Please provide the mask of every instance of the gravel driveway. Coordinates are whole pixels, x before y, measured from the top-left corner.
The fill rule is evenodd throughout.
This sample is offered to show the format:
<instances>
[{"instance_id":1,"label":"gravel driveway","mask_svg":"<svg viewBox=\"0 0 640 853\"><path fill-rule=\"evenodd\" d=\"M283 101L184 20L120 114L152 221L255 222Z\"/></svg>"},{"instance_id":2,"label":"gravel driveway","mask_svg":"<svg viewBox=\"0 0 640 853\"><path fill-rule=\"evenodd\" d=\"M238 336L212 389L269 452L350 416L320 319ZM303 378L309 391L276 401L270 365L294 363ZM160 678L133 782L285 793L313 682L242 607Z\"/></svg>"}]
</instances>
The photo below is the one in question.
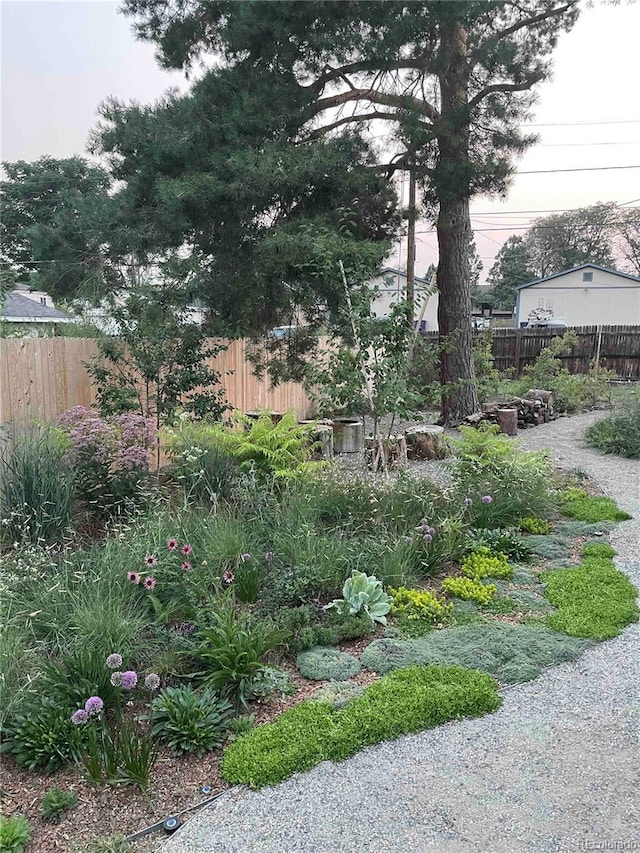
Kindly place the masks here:
<instances>
[{"instance_id":1,"label":"gravel driveway","mask_svg":"<svg viewBox=\"0 0 640 853\"><path fill-rule=\"evenodd\" d=\"M554 667L532 682L505 690L503 707L496 713L479 719L456 722L368 749L340 765L326 762L275 787L255 793L237 788L203 811L161 847L162 853L375 853L438 851L448 853L533 853L588 850L640 850L640 627L635 623L619 637L591 648L575 663ZM600 414L592 413L550 423L520 434L518 440L526 449L552 448L559 467L583 469L636 518L617 527L611 539L619 552L617 563L640 587L640 462L602 456L584 446L582 433Z\"/></svg>"}]
</instances>

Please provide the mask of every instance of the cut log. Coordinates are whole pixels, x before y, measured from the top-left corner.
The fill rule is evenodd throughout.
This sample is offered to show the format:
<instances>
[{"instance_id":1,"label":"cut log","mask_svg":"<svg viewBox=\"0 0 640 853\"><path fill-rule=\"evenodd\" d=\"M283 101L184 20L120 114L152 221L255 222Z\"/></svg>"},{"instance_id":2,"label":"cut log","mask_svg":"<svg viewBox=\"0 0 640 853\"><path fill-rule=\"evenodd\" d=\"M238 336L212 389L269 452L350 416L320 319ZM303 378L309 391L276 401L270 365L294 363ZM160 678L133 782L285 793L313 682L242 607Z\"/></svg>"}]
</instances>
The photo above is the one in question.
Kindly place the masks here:
<instances>
[{"instance_id":1,"label":"cut log","mask_svg":"<svg viewBox=\"0 0 640 853\"><path fill-rule=\"evenodd\" d=\"M407 428L405 432L407 455L410 460L440 459L446 457L449 453L445 438L443 426L423 424Z\"/></svg>"},{"instance_id":2,"label":"cut log","mask_svg":"<svg viewBox=\"0 0 640 853\"><path fill-rule=\"evenodd\" d=\"M368 465L374 472L381 470L407 467L407 443L404 435L393 435L382 439L369 436L364 438L365 450L365 458Z\"/></svg>"},{"instance_id":3,"label":"cut log","mask_svg":"<svg viewBox=\"0 0 640 853\"><path fill-rule=\"evenodd\" d=\"M527 399L539 399L551 409L553 409L554 400L553 397L553 392L540 389L529 389L526 395Z\"/></svg>"},{"instance_id":4,"label":"cut log","mask_svg":"<svg viewBox=\"0 0 640 853\"><path fill-rule=\"evenodd\" d=\"M510 436L514 436L517 434L518 422L518 408L498 408L496 412L497 420L502 433L504 433Z\"/></svg>"}]
</instances>

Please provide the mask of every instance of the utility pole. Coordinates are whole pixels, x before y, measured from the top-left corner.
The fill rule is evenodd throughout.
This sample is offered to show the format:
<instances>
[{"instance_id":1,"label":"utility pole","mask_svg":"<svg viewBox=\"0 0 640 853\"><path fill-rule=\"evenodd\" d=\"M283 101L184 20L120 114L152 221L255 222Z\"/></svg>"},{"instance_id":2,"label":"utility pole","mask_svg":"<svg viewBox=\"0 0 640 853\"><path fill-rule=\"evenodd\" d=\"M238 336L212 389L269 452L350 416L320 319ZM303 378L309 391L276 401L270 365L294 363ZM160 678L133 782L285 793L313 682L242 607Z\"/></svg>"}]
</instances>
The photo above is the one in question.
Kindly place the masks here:
<instances>
[{"instance_id":1,"label":"utility pole","mask_svg":"<svg viewBox=\"0 0 640 853\"><path fill-rule=\"evenodd\" d=\"M407 276L406 297L408 305L409 315L409 322L413 326L414 318L415 286L415 236L416 214L416 185L415 160L411 159L409 167L409 195L408 218L407 251Z\"/></svg>"}]
</instances>

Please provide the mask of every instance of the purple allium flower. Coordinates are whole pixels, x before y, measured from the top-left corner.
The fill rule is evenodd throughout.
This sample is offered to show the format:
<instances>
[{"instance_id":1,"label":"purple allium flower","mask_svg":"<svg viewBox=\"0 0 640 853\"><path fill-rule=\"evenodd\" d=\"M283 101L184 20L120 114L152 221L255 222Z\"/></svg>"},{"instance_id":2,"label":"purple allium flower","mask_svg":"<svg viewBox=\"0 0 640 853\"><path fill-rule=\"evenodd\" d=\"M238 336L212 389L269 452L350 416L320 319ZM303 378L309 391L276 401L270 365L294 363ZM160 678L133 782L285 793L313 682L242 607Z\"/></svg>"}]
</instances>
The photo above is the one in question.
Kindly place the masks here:
<instances>
[{"instance_id":1,"label":"purple allium flower","mask_svg":"<svg viewBox=\"0 0 640 853\"><path fill-rule=\"evenodd\" d=\"M109 655L106 659L106 664L109 669L116 670L122 665L123 661L121 654L114 653Z\"/></svg>"},{"instance_id":2,"label":"purple allium flower","mask_svg":"<svg viewBox=\"0 0 640 853\"><path fill-rule=\"evenodd\" d=\"M193 549L191 545L187 543L180 548L180 553L184 556L189 556L193 553Z\"/></svg>"},{"instance_id":3,"label":"purple allium flower","mask_svg":"<svg viewBox=\"0 0 640 853\"><path fill-rule=\"evenodd\" d=\"M401 541L405 544L412 544L413 540L412 537L406 535L401 537Z\"/></svg>"},{"instance_id":4,"label":"purple allium flower","mask_svg":"<svg viewBox=\"0 0 640 853\"><path fill-rule=\"evenodd\" d=\"M127 578L131 583L136 584L140 584L141 577L139 573L134 571L129 571L127 574Z\"/></svg>"},{"instance_id":5,"label":"purple allium flower","mask_svg":"<svg viewBox=\"0 0 640 853\"><path fill-rule=\"evenodd\" d=\"M243 562L247 561L251 559L251 554L249 553L244 553L241 555L241 559Z\"/></svg>"},{"instance_id":6,"label":"purple allium flower","mask_svg":"<svg viewBox=\"0 0 640 853\"><path fill-rule=\"evenodd\" d=\"M114 686L121 686L122 671L114 671L110 677L110 683Z\"/></svg>"},{"instance_id":7,"label":"purple allium flower","mask_svg":"<svg viewBox=\"0 0 640 853\"><path fill-rule=\"evenodd\" d=\"M225 583L230 584L234 581L235 577L234 573L230 570L226 570L223 574L223 579Z\"/></svg>"},{"instance_id":8,"label":"purple allium flower","mask_svg":"<svg viewBox=\"0 0 640 853\"><path fill-rule=\"evenodd\" d=\"M104 707L104 703L102 699L98 696L91 696L86 700L85 705L85 711L90 715L97 715L102 711Z\"/></svg>"},{"instance_id":9,"label":"purple allium flower","mask_svg":"<svg viewBox=\"0 0 640 853\"><path fill-rule=\"evenodd\" d=\"M137 674L133 671L126 671L121 674L120 682L120 686L125 690L131 690L136 687L138 680Z\"/></svg>"},{"instance_id":10,"label":"purple allium flower","mask_svg":"<svg viewBox=\"0 0 640 853\"><path fill-rule=\"evenodd\" d=\"M146 566L153 567L157 566L158 561L156 554L147 554L144 559L144 563Z\"/></svg>"},{"instance_id":11,"label":"purple allium flower","mask_svg":"<svg viewBox=\"0 0 640 853\"><path fill-rule=\"evenodd\" d=\"M423 536L423 538L424 542L428 544L429 543L433 541L433 538L431 534L427 533L426 532Z\"/></svg>"},{"instance_id":12,"label":"purple allium flower","mask_svg":"<svg viewBox=\"0 0 640 853\"><path fill-rule=\"evenodd\" d=\"M71 720L74 725L82 725L88 723L89 715L87 711L83 709L77 709L71 717Z\"/></svg>"},{"instance_id":13,"label":"purple allium flower","mask_svg":"<svg viewBox=\"0 0 640 853\"><path fill-rule=\"evenodd\" d=\"M145 589L149 590L153 589L156 585L157 581L154 577L149 575L145 579L143 583Z\"/></svg>"},{"instance_id":14,"label":"purple allium flower","mask_svg":"<svg viewBox=\"0 0 640 853\"><path fill-rule=\"evenodd\" d=\"M153 691L158 689L160 685L160 677L155 673L149 673L145 678L145 687L149 690Z\"/></svg>"},{"instance_id":15,"label":"purple allium flower","mask_svg":"<svg viewBox=\"0 0 640 853\"><path fill-rule=\"evenodd\" d=\"M482 503L487 505L492 503L493 501L492 497L488 495L486 495L481 498Z\"/></svg>"},{"instance_id":16,"label":"purple allium flower","mask_svg":"<svg viewBox=\"0 0 640 853\"><path fill-rule=\"evenodd\" d=\"M192 567L192 563L188 561L184 561L181 566L184 571L190 571Z\"/></svg>"},{"instance_id":17,"label":"purple allium flower","mask_svg":"<svg viewBox=\"0 0 640 853\"><path fill-rule=\"evenodd\" d=\"M265 553L265 560L268 565L272 565L272 564L274 560L274 552L270 551L269 551Z\"/></svg>"},{"instance_id":18,"label":"purple allium flower","mask_svg":"<svg viewBox=\"0 0 640 853\"><path fill-rule=\"evenodd\" d=\"M464 505L467 506L467 507L472 505L473 504L473 500L469 497L468 497L464 499Z\"/></svg>"},{"instance_id":19,"label":"purple allium flower","mask_svg":"<svg viewBox=\"0 0 640 853\"><path fill-rule=\"evenodd\" d=\"M167 541L167 548L169 551L173 551L177 550L179 544L177 538L173 537L170 537Z\"/></svg>"}]
</instances>

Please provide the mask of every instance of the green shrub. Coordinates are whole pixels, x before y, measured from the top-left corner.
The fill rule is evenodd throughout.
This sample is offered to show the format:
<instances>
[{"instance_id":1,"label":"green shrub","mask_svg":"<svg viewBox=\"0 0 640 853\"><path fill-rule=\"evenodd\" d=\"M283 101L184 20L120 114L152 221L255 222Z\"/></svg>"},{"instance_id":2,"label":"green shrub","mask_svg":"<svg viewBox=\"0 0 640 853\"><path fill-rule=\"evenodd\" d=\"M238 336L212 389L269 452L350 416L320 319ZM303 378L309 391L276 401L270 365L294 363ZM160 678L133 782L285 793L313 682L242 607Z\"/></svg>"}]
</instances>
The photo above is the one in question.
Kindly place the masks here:
<instances>
[{"instance_id":1,"label":"green shrub","mask_svg":"<svg viewBox=\"0 0 640 853\"><path fill-rule=\"evenodd\" d=\"M612 454L635 459L640 458L640 397L635 403L622 413L610 415L587 428L585 435L587 443L607 454Z\"/></svg>"},{"instance_id":2,"label":"green shrub","mask_svg":"<svg viewBox=\"0 0 640 853\"><path fill-rule=\"evenodd\" d=\"M432 632L423 638L406 640L382 639L373 641L361 654L361 661L364 666L383 675L393 670L416 665L457 665L481 670L493 675L503 683L514 683L534 679L544 667L575 659L588 644L585 640L567 636L540 625L512 625L505 622L483 620Z\"/></svg>"},{"instance_id":3,"label":"green shrub","mask_svg":"<svg viewBox=\"0 0 640 853\"><path fill-rule=\"evenodd\" d=\"M584 557L590 557L608 559L612 558L617 555L617 551L607 542L596 541L592 541L585 544L582 549L581 554Z\"/></svg>"},{"instance_id":4,"label":"green shrub","mask_svg":"<svg viewBox=\"0 0 640 853\"><path fill-rule=\"evenodd\" d=\"M409 620L415 620L435 624L443 622L452 612L452 605L438 598L434 593L429 590L409 589L401 587L397 589L390 588L389 592L392 597L391 614Z\"/></svg>"},{"instance_id":5,"label":"green shrub","mask_svg":"<svg viewBox=\"0 0 640 853\"><path fill-rule=\"evenodd\" d=\"M467 537L467 543L470 551L476 551L480 548L487 548L494 555L504 554L516 562L527 562L532 558L533 550L526 540L513 529L495 528L497 529L475 529L468 532Z\"/></svg>"},{"instance_id":6,"label":"green shrub","mask_svg":"<svg viewBox=\"0 0 640 853\"><path fill-rule=\"evenodd\" d=\"M613 500L604 496L592 496L582 489L570 488L560 494L562 513L579 521L593 523L604 521L616 521L627 520L631 518L629 514L619 509Z\"/></svg>"},{"instance_id":7,"label":"green shrub","mask_svg":"<svg viewBox=\"0 0 640 853\"><path fill-rule=\"evenodd\" d=\"M442 588L448 594L469 601L476 602L481 605L487 605L496 593L496 586L492 584L484 584L477 580L471 578L461 577L451 577L443 579Z\"/></svg>"},{"instance_id":8,"label":"green shrub","mask_svg":"<svg viewBox=\"0 0 640 853\"><path fill-rule=\"evenodd\" d=\"M58 704L74 708L84 703L88 696L99 695L107 707L114 707L120 694L120 688L111 683L112 670L107 667L104 654L91 648L84 648L62 656L60 660L44 660L41 665L38 685L40 692L55 700Z\"/></svg>"},{"instance_id":9,"label":"green shrub","mask_svg":"<svg viewBox=\"0 0 640 853\"><path fill-rule=\"evenodd\" d=\"M551 486L552 465L545 453L524 452L506 436L498 433L498 426L481 424L480 428L460 427L461 438L453 441L456 458L451 466L457 501L462 506L465 501L471 501L468 510L475 526L483 528L506 527L527 515L548 516L555 508L555 498Z\"/></svg>"},{"instance_id":10,"label":"green shrub","mask_svg":"<svg viewBox=\"0 0 640 853\"><path fill-rule=\"evenodd\" d=\"M502 578L510 578L513 572L513 567L509 565L506 554L500 553L493 555L488 548L480 547L464 559L461 566L462 573L468 577L477 580L487 577Z\"/></svg>"},{"instance_id":11,"label":"green shrub","mask_svg":"<svg viewBox=\"0 0 640 853\"><path fill-rule=\"evenodd\" d=\"M238 481L239 463L233 456L215 443L210 434L210 426L206 423L180 420L174 429L167 429L164 434L166 447L170 461L170 473L182 486L187 496L208 505L220 498L227 499L231 497Z\"/></svg>"},{"instance_id":12,"label":"green shrub","mask_svg":"<svg viewBox=\"0 0 640 853\"><path fill-rule=\"evenodd\" d=\"M263 657L283 641L284 635L267 621L255 622L231 603L219 602L213 626L201 628L196 637L197 646L188 654L202 669L196 675L203 683L235 702L236 706L245 705L252 678L261 669Z\"/></svg>"},{"instance_id":13,"label":"green shrub","mask_svg":"<svg viewBox=\"0 0 640 853\"><path fill-rule=\"evenodd\" d=\"M361 667L359 661L350 655L334 648L317 646L301 653L297 656L296 665L302 675L311 680L319 680L344 681L357 674Z\"/></svg>"},{"instance_id":14,"label":"green shrub","mask_svg":"<svg viewBox=\"0 0 640 853\"><path fill-rule=\"evenodd\" d=\"M386 625L386 615L390 609L391 598L383 589L381 582L375 576L369 576L362 572L353 569L350 577L345 582L343 588L343 598L335 600L326 606L326 610L333 608L340 616L364 614L372 623L377 622Z\"/></svg>"},{"instance_id":15,"label":"green shrub","mask_svg":"<svg viewBox=\"0 0 640 853\"><path fill-rule=\"evenodd\" d=\"M31 828L27 819L21 815L16 814L7 817L0 814L0 851L5 851L15 853L22 853L29 840L31 833Z\"/></svg>"},{"instance_id":16,"label":"green shrub","mask_svg":"<svg viewBox=\"0 0 640 853\"><path fill-rule=\"evenodd\" d=\"M178 754L194 753L200 756L216 747L222 742L232 708L231 703L217 696L215 692L209 689L198 692L187 686L177 688L167 687L152 702L150 717L153 735L169 745Z\"/></svg>"},{"instance_id":17,"label":"green shrub","mask_svg":"<svg viewBox=\"0 0 640 853\"><path fill-rule=\"evenodd\" d=\"M32 687L31 683L36 668L37 654L24 627L11 621L9 607L2 607L4 612L0 613L0 730L4 729L5 722L18 713L28 699Z\"/></svg>"},{"instance_id":18,"label":"green shrub","mask_svg":"<svg viewBox=\"0 0 640 853\"><path fill-rule=\"evenodd\" d=\"M227 747L221 763L223 777L232 784L247 784L254 788L275 784L295 772L310 768L324 760L342 760L370 745L466 716L478 716L496 710L501 702L492 680L486 675L453 667L416 667L384 677L367 688L363 696L355 699L340 711L323 702L305 701L281 715L274 723L261 726Z\"/></svg>"},{"instance_id":19,"label":"green shrub","mask_svg":"<svg viewBox=\"0 0 640 853\"><path fill-rule=\"evenodd\" d=\"M253 699L265 699L275 694L286 695L291 695L295 693L297 689L290 676L286 671L275 667L263 666L250 681L249 695Z\"/></svg>"},{"instance_id":20,"label":"green shrub","mask_svg":"<svg viewBox=\"0 0 640 853\"><path fill-rule=\"evenodd\" d=\"M41 769L46 773L50 773L67 763L72 763L80 759L84 750L85 738L85 731L71 722L72 710L49 699L34 699L32 706L27 708L6 725L5 735L10 751L15 755L17 763L30 770Z\"/></svg>"},{"instance_id":21,"label":"green shrub","mask_svg":"<svg viewBox=\"0 0 640 853\"><path fill-rule=\"evenodd\" d=\"M552 525L545 519L530 516L520 519L520 529L531 534L546 535L551 531Z\"/></svg>"},{"instance_id":22,"label":"green shrub","mask_svg":"<svg viewBox=\"0 0 640 853\"><path fill-rule=\"evenodd\" d=\"M50 542L58 541L70 525L74 493L74 483L72 471L62 463L65 450L64 441L59 431L54 428L33 426L21 432L12 431L5 436L0 445L0 539L6 542L36 542L41 539Z\"/></svg>"},{"instance_id":23,"label":"green shrub","mask_svg":"<svg viewBox=\"0 0 640 853\"><path fill-rule=\"evenodd\" d=\"M610 560L587 557L581 566L543 573L542 579L547 585L546 594L550 602L558 608L558 612L547 618L547 623L556 630L577 637L585 637L602 640L617 636L626 625L638 620L638 608L636 604L637 591L626 575L616 569Z\"/></svg>"},{"instance_id":24,"label":"green shrub","mask_svg":"<svg viewBox=\"0 0 640 853\"><path fill-rule=\"evenodd\" d=\"M77 807L78 800L75 794L71 791L67 791L57 788L52 788L46 792L41 801L41 815L44 820L53 823L59 823L65 818L67 812Z\"/></svg>"},{"instance_id":25,"label":"green shrub","mask_svg":"<svg viewBox=\"0 0 640 853\"><path fill-rule=\"evenodd\" d=\"M314 692L312 697L313 701L326 703L331 705L336 709L343 708L354 699L361 697L364 693L365 688L352 681L347 680L345 681L330 681Z\"/></svg>"}]
</instances>

